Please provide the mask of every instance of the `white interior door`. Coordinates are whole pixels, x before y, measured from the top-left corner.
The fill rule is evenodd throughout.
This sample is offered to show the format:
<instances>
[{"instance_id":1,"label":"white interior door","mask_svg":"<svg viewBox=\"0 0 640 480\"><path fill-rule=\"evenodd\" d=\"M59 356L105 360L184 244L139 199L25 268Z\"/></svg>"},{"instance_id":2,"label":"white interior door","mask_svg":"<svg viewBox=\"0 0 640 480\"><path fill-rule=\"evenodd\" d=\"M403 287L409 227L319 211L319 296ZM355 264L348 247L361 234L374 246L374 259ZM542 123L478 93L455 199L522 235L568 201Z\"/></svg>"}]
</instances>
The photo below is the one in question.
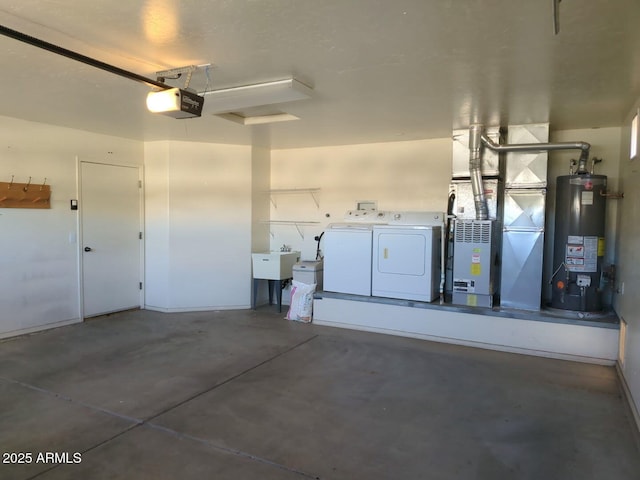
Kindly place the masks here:
<instances>
[{"instance_id":1,"label":"white interior door","mask_svg":"<svg viewBox=\"0 0 640 480\"><path fill-rule=\"evenodd\" d=\"M141 219L139 175L139 167L118 166L86 162L80 162L81 178L80 210L82 222L82 241L81 245L84 317L94 316L106 313L140 307L141 303Z\"/></svg>"}]
</instances>

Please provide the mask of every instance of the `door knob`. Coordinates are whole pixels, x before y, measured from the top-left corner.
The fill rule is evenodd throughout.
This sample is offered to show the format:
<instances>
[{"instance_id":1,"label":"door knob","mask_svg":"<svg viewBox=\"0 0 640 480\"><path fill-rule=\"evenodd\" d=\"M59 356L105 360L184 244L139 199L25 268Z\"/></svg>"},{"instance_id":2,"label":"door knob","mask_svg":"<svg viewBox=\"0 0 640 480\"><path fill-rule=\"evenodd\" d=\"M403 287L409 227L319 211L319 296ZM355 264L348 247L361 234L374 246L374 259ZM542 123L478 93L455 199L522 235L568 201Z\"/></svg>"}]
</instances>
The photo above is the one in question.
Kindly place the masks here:
<instances>
[{"instance_id":1,"label":"door knob","mask_svg":"<svg viewBox=\"0 0 640 480\"><path fill-rule=\"evenodd\" d=\"M84 250L85 252L89 252L92 251L92 248L88 247L85 247Z\"/></svg>"}]
</instances>

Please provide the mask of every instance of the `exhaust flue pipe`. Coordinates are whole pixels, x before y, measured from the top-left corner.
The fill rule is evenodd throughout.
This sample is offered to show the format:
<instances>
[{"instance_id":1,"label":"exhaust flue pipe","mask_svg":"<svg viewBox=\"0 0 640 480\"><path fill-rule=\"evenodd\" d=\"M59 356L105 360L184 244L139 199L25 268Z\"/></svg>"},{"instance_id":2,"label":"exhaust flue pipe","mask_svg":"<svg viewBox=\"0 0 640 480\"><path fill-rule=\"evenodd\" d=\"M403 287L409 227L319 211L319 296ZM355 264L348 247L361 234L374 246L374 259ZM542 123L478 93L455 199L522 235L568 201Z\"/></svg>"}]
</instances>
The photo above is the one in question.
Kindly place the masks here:
<instances>
[{"instance_id":1,"label":"exhaust flue pipe","mask_svg":"<svg viewBox=\"0 0 640 480\"><path fill-rule=\"evenodd\" d=\"M505 144L503 145L497 144L482 131L481 136L482 143L492 150L499 152L515 152L544 151L567 150L581 150L581 153L578 164L578 173L588 173L587 165L591 144L582 141L574 142L542 143L524 144ZM475 126L469 127L474 128Z\"/></svg>"},{"instance_id":2,"label":"exhaust flue pipe","mask_svg":"<svg viewBox=\"0 0 640 480\"><path fill-rule=\"evenodd\" d=\"M483 130L482 125L471 125L469 131L469 148L470 152L469 165L469 171L472 190L474 201L476 216L476 220L488 220L488 209L485 196L481 170L481 150Z\"/></svg>"},{"instance_id":3,"label":"exhaust flue pipe","mask_svg":"<svg viewBox=\"0 0 640 480\"><path fill-rule=\"evenodd\" d=\"M494 151L499 152L521 152L544 151L567 150L580 150L581 152L578 164L577 174L583 174L588 173L587 165L591 144L582 141L574 142L543 143L521 144L497 144L490 138L485 133L482 125L477 124L469 126L469 148L470 152L469 169L470 178L476 213L476 220L488 220L488 211L484 189L481 170L481 150L482 144Z\"/></svg>"}]
</instances>

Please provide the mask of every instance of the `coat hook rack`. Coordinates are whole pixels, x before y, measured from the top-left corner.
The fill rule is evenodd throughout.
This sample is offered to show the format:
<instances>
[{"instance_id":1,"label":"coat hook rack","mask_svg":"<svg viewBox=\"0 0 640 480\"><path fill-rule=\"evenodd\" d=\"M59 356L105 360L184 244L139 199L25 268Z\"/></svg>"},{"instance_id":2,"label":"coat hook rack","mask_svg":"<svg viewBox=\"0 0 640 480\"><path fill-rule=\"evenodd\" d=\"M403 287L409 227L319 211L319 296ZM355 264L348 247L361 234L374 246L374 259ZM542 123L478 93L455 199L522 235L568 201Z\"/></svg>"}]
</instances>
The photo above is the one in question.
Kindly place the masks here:
<instances>
[{"instance_id":1,"label":"coat hook rack","mask_svg":"<svg viewBox=\"0 0 640 480\"><path fill-rule=\"evenodd\" d=\"M29 177L27 183L20 183L14 182L15 176L12 174L10 182L0 182L0 191L5 191L4 195L0 194L0 208L19 208L42 209L49 209L51 192L50 186L46 184L47 179L46 177L41 185L37 188L30 188L32 184L32 176Z\"/></svg>"}]
</instances>

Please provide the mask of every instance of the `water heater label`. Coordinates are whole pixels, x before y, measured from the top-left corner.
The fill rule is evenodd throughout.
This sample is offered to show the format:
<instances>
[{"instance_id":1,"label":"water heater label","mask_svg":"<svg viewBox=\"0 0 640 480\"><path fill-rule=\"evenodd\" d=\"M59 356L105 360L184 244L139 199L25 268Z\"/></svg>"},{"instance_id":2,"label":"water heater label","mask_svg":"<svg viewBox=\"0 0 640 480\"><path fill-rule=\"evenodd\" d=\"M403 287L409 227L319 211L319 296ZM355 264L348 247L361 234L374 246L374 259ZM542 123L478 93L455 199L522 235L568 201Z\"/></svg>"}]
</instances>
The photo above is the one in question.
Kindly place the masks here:
<instances>
[{"instance_id":1,"label":"water heater label","mask_svg":"<svg viewBox=\"0 0 640 480\"><path fill-rule=\"evenodd\" d=\"M581 205L593 205L594 201L594 195L593 191L584 191L582 192L581 193Z\"/></svg>"},{"instance_id":2,"label":"water heater label","mask_svg":"<svg viewBox=\"0 0 640 480\"><path fill-rule=\"evenodd\" d=\"M584 246L582 245L572 245L568 244L567 247L567 252L566 254L567 258L573 257L577 257L581 258L584 257Z\"/></svg>"},{"instance_id":3,"label":"water heater label","mask_svg":"<svg viewBox=\"0 0 640 480\"><path fill-rule=\"evenodd\" d=\"M599 241L598 237L584 236L586 237L568 236L568 242L579 240L578 242L570 243L566 244L565 266L568 271L577 272L597 272L597 259L599 251Z\"/></svg>"},{"instance_id":4,"label":"water heater label","mask_svg":"<svg viewBox=\"0 0 640 480\"><path fill-rule=\"evenodd\" d=\"M565 264L567 265L567 270L572 271L582 271L582 269L574 268L571 267L582 266L584 265L584 258L579 258L567 257Z\"/></svg>"}]
</instances>

